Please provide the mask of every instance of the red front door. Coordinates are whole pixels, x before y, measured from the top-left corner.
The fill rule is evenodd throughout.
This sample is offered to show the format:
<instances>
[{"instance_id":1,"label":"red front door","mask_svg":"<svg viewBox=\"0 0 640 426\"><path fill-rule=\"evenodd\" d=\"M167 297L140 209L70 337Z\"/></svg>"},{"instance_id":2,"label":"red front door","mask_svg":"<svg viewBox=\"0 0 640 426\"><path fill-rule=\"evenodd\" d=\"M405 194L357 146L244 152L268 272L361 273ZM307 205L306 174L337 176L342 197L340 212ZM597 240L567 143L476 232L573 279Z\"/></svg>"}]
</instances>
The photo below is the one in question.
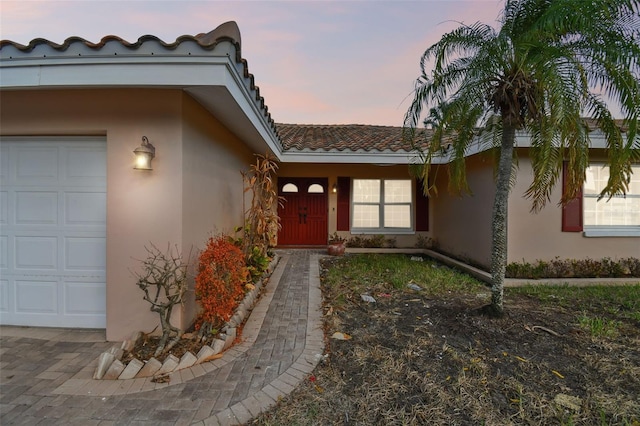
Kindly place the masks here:
<instances>
[{"instance_id":1,"label":"red front door","mask_svg":"<svg viewBox=\"0 0 640 426\"><path fill-rule=\"evenodd\" d=\"M328 182L327 178L293 178L279 177L278 181L279 195L285 199L282 206L279 206L278 211L281 223L281 229L278 236L278 245L326 245L328 234L327 216L328 212L328 196L327 192Z\"/></svg>"}]
</instances>

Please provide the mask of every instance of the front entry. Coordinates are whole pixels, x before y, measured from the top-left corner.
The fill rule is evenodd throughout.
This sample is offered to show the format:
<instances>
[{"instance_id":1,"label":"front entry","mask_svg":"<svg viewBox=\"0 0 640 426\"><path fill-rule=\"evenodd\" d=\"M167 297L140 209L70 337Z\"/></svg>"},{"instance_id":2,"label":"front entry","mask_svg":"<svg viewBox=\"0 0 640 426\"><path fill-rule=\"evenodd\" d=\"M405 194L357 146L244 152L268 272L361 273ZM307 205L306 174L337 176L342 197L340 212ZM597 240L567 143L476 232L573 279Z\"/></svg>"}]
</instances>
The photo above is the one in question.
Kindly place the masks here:
<instances>
[{"instance_id":1,"label":"front entry","mask_svg":"<svg viewBox=\"0 0 640 426\"><path fill-rule=\"evenodd\" d=\"M278 245L326 245L328 236L328 195L327 191L328 185L328 178L296 178L278 177L278 183L279 195L285 199L282 206L278 206L278 213L280 218L281 226L278 236Z\"/></svg>"}]
</instances>

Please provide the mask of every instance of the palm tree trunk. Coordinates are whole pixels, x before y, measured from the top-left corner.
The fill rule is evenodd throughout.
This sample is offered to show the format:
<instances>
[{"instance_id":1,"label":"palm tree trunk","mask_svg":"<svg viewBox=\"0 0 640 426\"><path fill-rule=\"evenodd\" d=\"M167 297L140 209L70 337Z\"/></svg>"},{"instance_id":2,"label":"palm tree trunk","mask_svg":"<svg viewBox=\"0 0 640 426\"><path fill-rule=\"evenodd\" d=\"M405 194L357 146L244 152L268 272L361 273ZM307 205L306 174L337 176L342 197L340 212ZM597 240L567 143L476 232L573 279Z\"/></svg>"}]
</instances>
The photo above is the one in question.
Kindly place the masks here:
<instances>
[{"instance_id":1,"label":"palm tree trunk","mask_svg":"<svg viewBox=\"0 0 640 426\"><path fill-rule=\"evenodd\" d=\"M505 121L502 135L501 148L496 185L496 191L492 215L492 245L491 268L492 282L491 293L492 293L490 310L493 315L500 317L504 315L503 298L503 291L507 260L507 233L508 201L512 168L513 154L515 135L515 127Z\"/></svg>"}]
</instances>

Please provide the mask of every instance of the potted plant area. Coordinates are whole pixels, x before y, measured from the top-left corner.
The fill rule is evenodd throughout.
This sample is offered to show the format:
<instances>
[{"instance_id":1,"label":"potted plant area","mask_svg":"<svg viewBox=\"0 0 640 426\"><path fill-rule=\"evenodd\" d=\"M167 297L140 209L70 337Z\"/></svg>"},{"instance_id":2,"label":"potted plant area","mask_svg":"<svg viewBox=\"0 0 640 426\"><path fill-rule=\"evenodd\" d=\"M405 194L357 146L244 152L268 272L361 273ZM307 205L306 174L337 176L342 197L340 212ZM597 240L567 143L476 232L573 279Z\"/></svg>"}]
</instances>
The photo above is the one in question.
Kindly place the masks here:
<instances>
[{"instance_id":1,"label":"potted plant area","mask_svg":"<svg viewBox=\"0 0 640 426\"><path fill-rule=\"evenodd\" d=\"M328 242L328 254L334 256L342 256L345 252L345 245L346 239L341 237L335 232L333 233L335 234L329 235Z\"/></svg>"}]
</instances>

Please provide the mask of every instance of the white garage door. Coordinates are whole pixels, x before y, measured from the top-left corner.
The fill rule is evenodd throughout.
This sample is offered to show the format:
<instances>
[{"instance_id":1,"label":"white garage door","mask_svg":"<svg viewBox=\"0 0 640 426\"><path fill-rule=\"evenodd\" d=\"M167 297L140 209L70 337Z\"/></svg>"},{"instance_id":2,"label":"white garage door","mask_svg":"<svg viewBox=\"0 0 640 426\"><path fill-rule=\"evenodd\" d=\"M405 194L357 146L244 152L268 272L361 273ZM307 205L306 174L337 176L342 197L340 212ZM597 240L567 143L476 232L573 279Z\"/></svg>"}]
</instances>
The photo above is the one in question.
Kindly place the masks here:
<instances>
[{"instance_id":1,"label":"white garage door","mask_svg":"<svg viewBox=\"0 0 640 426\"><path fill-rule=\"evenodd\" d=\"M105 286L106 244L106 143L104 138L1 138L0 144L0 323L15 325L91 328L104 328L106 324L106 290Z\"/></svg>"}]
</instances>

